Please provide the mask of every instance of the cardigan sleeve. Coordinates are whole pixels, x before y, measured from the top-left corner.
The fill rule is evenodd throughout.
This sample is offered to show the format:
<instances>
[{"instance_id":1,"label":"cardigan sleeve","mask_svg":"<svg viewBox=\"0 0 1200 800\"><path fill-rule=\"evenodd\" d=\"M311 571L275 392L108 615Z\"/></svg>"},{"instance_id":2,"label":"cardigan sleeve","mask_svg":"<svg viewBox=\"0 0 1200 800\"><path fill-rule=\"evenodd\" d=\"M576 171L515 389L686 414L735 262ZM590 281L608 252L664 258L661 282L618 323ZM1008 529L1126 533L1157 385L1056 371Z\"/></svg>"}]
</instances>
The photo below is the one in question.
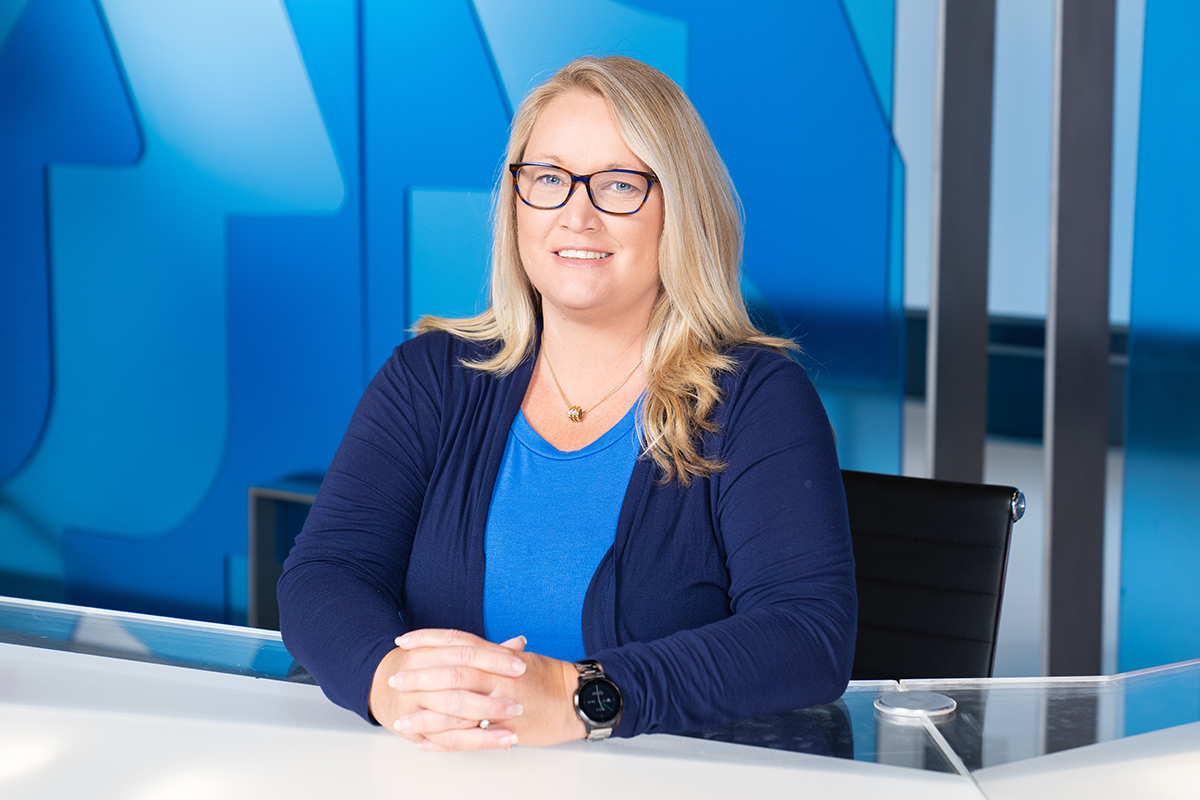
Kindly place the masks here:
<instances>
[{"instance_id":1,"label":"cardigan sleeve","mask_svg":"<svg viewBox=\"0 0 1200 800\"><path fill-rule=\"evenodd\" d=\"M742 371L725 382L725 400L717 418L721 431L709 440L708 455L717 454L726 466L711 478L709 498L717 542L728 570L731 617L651 641L626 643L592 654L620 688L625 698L625 713L616 734L623 737L652 732L678 733L716 726L742 719L834 701L846 688L853 659L857 606L848 517L832 431L819 397L799 366L784 357L760 351L748 357ZM652 491L670 494L662 486Z\"/></svg>"},{"instance_id":2,"label":"cardigan sleeve","mask_svg":"<svg viewBox=\"0 0 1200 800\"><path fill-rule=\"evenodd\" d=\"M281 632L288 651L310 672L330 699L370 720L368 702L374 671L381 660L394 646L394 638L405 632L400 613L405 575L423 499L435 457L440 410L436 347L429 346L434 336L398 347L369 385L357 407L304 526L286 562L278 587Z\"/></svg>"}]
</instances>

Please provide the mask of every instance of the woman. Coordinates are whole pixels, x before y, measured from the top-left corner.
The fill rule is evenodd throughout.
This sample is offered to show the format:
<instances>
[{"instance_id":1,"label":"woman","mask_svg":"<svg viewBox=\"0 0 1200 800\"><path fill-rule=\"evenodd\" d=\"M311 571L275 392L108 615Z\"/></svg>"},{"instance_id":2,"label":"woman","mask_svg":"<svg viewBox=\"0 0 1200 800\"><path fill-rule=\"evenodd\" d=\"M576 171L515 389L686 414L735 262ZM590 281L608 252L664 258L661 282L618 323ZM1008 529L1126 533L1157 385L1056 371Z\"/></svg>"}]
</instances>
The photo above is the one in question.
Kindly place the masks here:
<instances>
[{"instance_id":1,"label":"woman","mask_svg":"<svg viewBox=\"0 0 1200 800\"><path fill-rule=\"evenodd\" d=\"M577 59L528 96L514 119L507 156L510 166L496 190L490 310L470 320L422 319L416 337L397 348L361 401L278 585L284 641L334 701L432 750L509 747L654 732L682 732L835 699L845 688L852 660L857 604L845 504L831 431L819 400L801 369L779 351L793 344L761 334L747 317L739 292L740 213L728 174L695 110L680 89L661 73L629 58Z\"/></svg>"}]
</instances>

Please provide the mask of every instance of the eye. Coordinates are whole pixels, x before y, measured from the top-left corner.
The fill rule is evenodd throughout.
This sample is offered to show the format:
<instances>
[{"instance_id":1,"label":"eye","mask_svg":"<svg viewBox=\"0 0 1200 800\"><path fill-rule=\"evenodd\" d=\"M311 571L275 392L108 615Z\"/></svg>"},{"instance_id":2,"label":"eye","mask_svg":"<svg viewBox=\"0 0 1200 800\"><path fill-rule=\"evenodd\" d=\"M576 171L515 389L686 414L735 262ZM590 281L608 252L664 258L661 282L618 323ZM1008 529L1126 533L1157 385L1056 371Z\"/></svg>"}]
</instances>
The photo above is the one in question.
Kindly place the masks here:
<instances>
[{"instance_id":1,"label":"eye","mask_svg":"<svg viewBox=\"0 0 1200 800\"><path fill-rule=\"evenodd\" d=\"M565 183L564 174L554 171L536 171L533 176L534 183L539 186L550 188L559 187Z\"/></svg>"},{"instance_id":2,"label":"eye","mask_svg":"<svg viewBox=\"0 0 1200 800\"><path fill-rule=\"evenodd\" d=\"M601 186L600 190L604 192L616 195L625 194L631 194L639 191L638 187L627 181L614 178L606 182Z\"/></svg>"}]
</instances>

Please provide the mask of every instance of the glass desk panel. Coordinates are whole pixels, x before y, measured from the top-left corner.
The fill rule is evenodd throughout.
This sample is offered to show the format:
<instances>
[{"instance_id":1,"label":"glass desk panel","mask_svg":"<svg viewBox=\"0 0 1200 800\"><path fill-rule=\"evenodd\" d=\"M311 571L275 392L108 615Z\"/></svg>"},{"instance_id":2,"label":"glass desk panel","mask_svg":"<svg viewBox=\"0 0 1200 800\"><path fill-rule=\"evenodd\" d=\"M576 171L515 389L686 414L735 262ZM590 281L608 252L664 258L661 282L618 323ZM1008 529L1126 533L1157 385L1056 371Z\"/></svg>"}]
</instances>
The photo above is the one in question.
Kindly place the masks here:
<instances>
[{"instance_id":1,"label":"glass desk panel","mask_svg":"<svg viewBox=\"0 0 1200 800\"><path fill-rule=\"evenodd\" d=\"M39 647L271 679L312 684L314 680L294 660L284 646L278 632L249 628L10 598L0 598L0 642Z\"/></svg>"},{"instance_id":2,"label":"glass desk panel","mask_svg":"<svg viewBox=\"0 0 1200 800\"><path fill-rule=\"evenodd\" d=\"M905 680L900 683L906 691L937 691L954 699L959 704L953 716L937 725L938 730L969 770L995 766L1185 724L1200 721L1200 660L1116 675L1078 678L1029 678L970 680Z\"/></svg>"},{"instance_id":3,"label":"glass desk panel","mask_svg":"<svg viewBox=\"0 0 1200 800\"><path fill-rule=\"evenodd\" d=\"M774 749L949 773L958 771L944 750L923 725L892 722L875 712L874 701L879 695L899 690L899 684L891 681L858 681L852 683L841 698L833 703L752 719L686 735L697 738Z\"/></svg>"},{"instance_id":4,"label":"glass desk panel","mask_svg":"<svg viewBox=\"0 0 1200 800\"><path fill-rule=\"evenodd\" d=\"M1113 723L1125 737L1200 721L1200 659L1177 664L1141 670L1113 676L1121 691L1122 716Z\"/></svg>"},{"instance_id":5,"label":"glass desk panel","mask_svg":"<svg viewBox=\"0 0 1200 800\"><path fill-rule=\"evenodd\" d=\"M1007 682L1002 685L975 683L948 685L939 681L904 681L906 690L935 691L953 698L958 704L954 713L943 721L936 723L938 730L970 771L1094 743L1102 740L1097 722L1100 714L1101 697L1107 688L1098 682L1084 685ZM1108 701L1105 705L1111 705L1111 692Z\"/></svg>"}]
</instances>

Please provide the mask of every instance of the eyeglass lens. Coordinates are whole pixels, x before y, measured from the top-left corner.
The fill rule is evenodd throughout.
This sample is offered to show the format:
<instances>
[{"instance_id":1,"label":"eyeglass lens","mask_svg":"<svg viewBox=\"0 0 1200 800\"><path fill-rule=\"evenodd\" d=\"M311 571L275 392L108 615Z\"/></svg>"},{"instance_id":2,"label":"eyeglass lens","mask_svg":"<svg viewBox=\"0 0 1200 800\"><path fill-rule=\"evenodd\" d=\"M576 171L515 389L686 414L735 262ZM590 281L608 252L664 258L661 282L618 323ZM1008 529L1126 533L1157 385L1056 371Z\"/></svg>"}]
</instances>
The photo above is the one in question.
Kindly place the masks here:
<instances>
[{"instance_id":1,"label":"eyeglass lens","mask_svg":"<svg viewBox=\"0 0 1200 800\"><path fill-rule=\"evenodd\" d=\"M604 171L591 176L589 183L593 202L600 210L615 213L628 213L638 210L648 195L649 181L641 174L617 171ZM570 173L550 166L521 166L517 174L517 186L522 198L532 206L544 209L554 209L564 204L571 190L572 180Z\"/></svg>"}]
</instances>

